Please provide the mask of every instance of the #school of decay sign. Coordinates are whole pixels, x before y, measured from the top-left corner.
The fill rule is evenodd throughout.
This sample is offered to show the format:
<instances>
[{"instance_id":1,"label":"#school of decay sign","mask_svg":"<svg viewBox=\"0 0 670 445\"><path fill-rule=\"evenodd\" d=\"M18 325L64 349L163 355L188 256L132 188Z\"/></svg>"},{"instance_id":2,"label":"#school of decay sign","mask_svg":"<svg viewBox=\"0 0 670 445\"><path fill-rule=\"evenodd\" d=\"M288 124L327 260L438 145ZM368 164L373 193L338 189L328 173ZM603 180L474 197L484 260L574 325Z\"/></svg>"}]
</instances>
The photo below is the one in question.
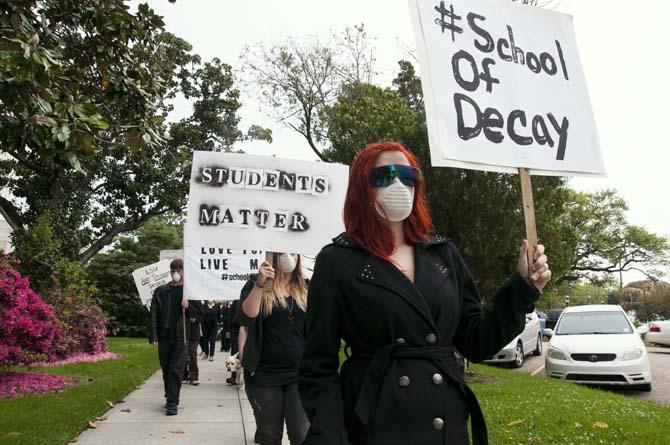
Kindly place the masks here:
<instances>
[{"instance_id":1,"label":"#school of decay sign","mask_svg":"<svg viewBox=\"0 0 670 445\"><path fill-rule=\"evenodd\" d=\"M512 173L517 173L518 168L529 168L533 174L603 176L605 172L588 95L576 44L571 16L540 8L523 5L503 0L408 0L416 39L427 114L427 122L432 165Z\"/></svg>"},{"instance_id":2,"label":"#school of decay sign","mask_svg":"<svg viewBox=\"0 0 670 445\"><path fill-rule=\"evenodd\" d=\"M189 299L236 299L239 295L230 295L231 290L240 288L250 274L257 273L264 252L284 252L314 255L334 237L343 231L342 211L348 180L348 167L344 165L241 154L195 151L193 158L184 240L185 294Z\"/></svg>"}]
</instances>

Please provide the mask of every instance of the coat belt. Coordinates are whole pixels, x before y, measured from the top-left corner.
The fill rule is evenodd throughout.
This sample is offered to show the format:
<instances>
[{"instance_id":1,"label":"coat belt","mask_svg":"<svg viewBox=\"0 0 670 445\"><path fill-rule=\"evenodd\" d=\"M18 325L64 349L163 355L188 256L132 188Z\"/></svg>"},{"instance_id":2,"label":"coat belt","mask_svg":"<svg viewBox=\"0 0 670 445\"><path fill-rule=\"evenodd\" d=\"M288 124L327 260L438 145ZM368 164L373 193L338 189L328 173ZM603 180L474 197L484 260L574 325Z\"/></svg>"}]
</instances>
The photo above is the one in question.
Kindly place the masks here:
<instances>
[{"instance_id":1,"label":"coat belt","mask_svg":"<svg viewBox=\"0 0 670 445\"><path fill-rule=\"evenodd\" d=\"M419 347L398 343L393 343L385 346L372 355L353 351L352 360L369 360L370 364L366 373L354 412L363 424L367 426L376 403L383 383L385 373L392 360L403 359L418 359L431 361L446 377L452 380L463 393L469 410L473 437L473 445L488 445L487 430L485 420L476 396L465 382L462 371L458 364L454 355L454 347L425 346Z\"/></svg>"}]
</instances>

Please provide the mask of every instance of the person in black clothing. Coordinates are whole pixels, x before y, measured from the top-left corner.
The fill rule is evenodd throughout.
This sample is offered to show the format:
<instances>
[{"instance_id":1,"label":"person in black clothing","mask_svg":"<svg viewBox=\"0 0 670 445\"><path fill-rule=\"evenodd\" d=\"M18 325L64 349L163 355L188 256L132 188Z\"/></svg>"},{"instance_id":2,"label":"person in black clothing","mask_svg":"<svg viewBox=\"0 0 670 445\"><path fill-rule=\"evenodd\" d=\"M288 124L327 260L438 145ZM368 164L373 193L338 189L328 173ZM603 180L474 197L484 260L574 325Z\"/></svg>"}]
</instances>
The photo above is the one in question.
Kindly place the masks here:
<instances>
[{"instance_id":1,"label":"person in black clothing","mask_svg":"<svg viewBox=\"0 0 670 445\"><path fill-rule=\"evenodd\" d=\"M539 294L551 277L543 246L537 245L529 265L527 240L522 241L516 270L491 299L491 304L483 308L475 282L457 248L445 237L434 234L425 196L425 187L416 158L399 143L388 142L371 144L361 151L352 165L344 208L345 231L319 252L310 282L306 326L306 344L299 371L299 392L311 425L303 445L445 445L470 444L467 419L471 419L473 444L488 444L486 425L475 395L465 383L463 373L455 358L456 350L473 362L484 361L524 330L525 314L532 311ZM342 340L346 343L347 360L340 366L339 354Z\"/></svg>"},{"instance_id":2,"label":"person in black clothing","mask_svg":"<svg viewBox=\"0 0 670 445\"><path fill-rule=\"evenodd\" d=\"M281 445L285 420L289 438L292 445L301 444L310 426L299 398L297 384L299 363L304 349L305 312L307 305L307 290L300 263L300 255L274 253L272 264L263 261L256 282L248 281L241 294L242 307L240 323L246 327L247 337L241 356L247 392L256 417L258 438L261 445ZM267 279L274 280L271 291L263 290Z\"/></svg>"},{"instance_id":3,"label":"person in black clothing","mask_svg":"<svg viewBox=\"0 0 670 445\"><path fill-rule=\"evenodd\" d=\"M209 358L209 361L213 361L215 349L216 337L218 327L219 311L218 306L215 305L214 301L209 300L204 308L203 326L203 335L204 339L203 346L204 347L203 351L205 356Z\"/></svg>"},{"instance_id":4,"label":"person in black clothing","mask_svg":"<svg viewBox=\"0 0 670 445\"><path fill-rule=\"evenodd\" d=\"M230 302L226 301L221 305L221 310L219 320L221 327L221 345L220 352L226 352L230 350L230 333L227 329L228 323L228 319L230 312Z\"/></svg>"},{"instance_id":5,"label":"person in black clothing","mask_svg":"<svg viewBox=\"0 0 670 445\"><path fill-rule=\"evenodd\" d=\"M240 328L240 323L241 309L239 299L232 302L229 315L228 330L230 333L231 344L230 351L231 356L238 353L238 343ZM226 381L230 385L235 385L237 374L234 370Z\"/></svg>"},{"instance_id":6,"label":"person in black clothing","mask_svg":"<svg viewBox=\"0 0 670 445\"><path fill-rule=\"evenodd\" d=\"M179 398L186 357L184 311L189 305L187 300L183 298L183 261L175 258L170 265L172 281L155 289L150 307L150 333L152 345L158 347L159 360L163 375L166 402L166 415L176 415L179 402Z\"/></svg>"},{"instance_id":7,"label":"person in black clothing","mask_svg":"<svg viewBox=\"0 0 670 445\"><path fill-rule=\"evenodd\" d=\"M201 325L203 313L202 305L199 300L189 300L189 306L186 310L187 324L186 322L188 343L187 360L184 372L183 381L195 386L199 385L199 371L197 359L198 358L197 349L201 335Z\"/></svg>"}]
</instances>

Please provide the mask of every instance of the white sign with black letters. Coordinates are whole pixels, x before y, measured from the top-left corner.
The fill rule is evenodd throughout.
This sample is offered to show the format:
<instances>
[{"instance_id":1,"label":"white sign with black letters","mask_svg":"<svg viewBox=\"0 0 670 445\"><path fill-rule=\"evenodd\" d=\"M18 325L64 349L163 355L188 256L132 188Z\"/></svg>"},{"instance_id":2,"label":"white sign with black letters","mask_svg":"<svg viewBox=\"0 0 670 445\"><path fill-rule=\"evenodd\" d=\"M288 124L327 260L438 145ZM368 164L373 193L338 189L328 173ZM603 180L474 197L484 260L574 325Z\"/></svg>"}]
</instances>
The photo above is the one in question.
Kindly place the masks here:
<instances>
[{"instance_id":1,"label":"white sign with black letters","mask_svg":"<svg viewBox=\"0 0 670 445\"><path fill-rule=\"evenodd\" d=\"M142 304L147 305L150 303L153 296L153 291L158 287L171 281L170 268L170 260L163 260L135 270L132 275Z\"/></svg>"},{"instance_id":2,"label":"white sign with black letters","mask_svg":"<svg viewBox=\"0 0 670 445\"><path fill-rule=\"evenodd\" d=\"M343 231L342 211L348 180L348 167L344 165L241 154L194 151L184 239L185 279L185 294L190 298L206 299L205 291L213 298L230 298L225 295L212 295L220 286L226 275L242 276L254 272L255 259L264 251L315 254L334 237ZM249 258L236 266L231 262L215 264L209 261L221 257L220 248L237 256L244 250ZM218 272L219 279L213 279L214 274L201 272L213 268Z\"/></svg>"},{"instance_id":3,"label":"white sign with black letters","mask_svg":"<svg viewBox=\"0 0 670 445\"><path fill-rule=\"evenodd\" d=\"M513 173L521 167L530 168L532 174L604 176L605 171L588 94L576 43L571 16L553 11L499 0L408 0L416 39L426 108L432 166L444 166Z\"/></svg>"}]
</instances>

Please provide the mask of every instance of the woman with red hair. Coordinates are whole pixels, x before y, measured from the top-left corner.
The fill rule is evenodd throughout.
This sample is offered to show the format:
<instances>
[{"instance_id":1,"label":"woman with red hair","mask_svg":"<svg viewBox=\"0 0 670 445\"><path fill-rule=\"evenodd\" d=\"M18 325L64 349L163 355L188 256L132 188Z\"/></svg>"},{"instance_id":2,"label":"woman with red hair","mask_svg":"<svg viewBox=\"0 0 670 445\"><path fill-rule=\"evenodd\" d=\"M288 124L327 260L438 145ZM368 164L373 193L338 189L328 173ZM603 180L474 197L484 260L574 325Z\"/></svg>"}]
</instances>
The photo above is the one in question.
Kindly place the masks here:
<instances>
[{"instance_id":1,"label":"woman with red hair","mask_svg":"<svg viewBox=\"0 0 670 445\"><path fill-rule=\"evenodd\" d=\"M532 311L534 303L551 276L543 246L537 246L534 254L535 262L530 271L527 259L528 242L524 239L520 251L518 268L493 296L491 306L484 310L475 283L456 247L445 238L434 233L425 198L425 186L417 159L401 143L372 143L359 153L352 166L344 211L346 232L340 235L318 255L309 290L306 330L307 340L300 367L299 389L304 408L311 422L305 445L437 445L470 443L466 419L471 418L473 442L477 445L488 443L485 421L475 396L463 380L463 372L453 354L457 351L473 362L483 361L499 350L525 328L525 314ZM339 355L342 339L351 352L339 372Z\"/></svg>"}]
</instances>

